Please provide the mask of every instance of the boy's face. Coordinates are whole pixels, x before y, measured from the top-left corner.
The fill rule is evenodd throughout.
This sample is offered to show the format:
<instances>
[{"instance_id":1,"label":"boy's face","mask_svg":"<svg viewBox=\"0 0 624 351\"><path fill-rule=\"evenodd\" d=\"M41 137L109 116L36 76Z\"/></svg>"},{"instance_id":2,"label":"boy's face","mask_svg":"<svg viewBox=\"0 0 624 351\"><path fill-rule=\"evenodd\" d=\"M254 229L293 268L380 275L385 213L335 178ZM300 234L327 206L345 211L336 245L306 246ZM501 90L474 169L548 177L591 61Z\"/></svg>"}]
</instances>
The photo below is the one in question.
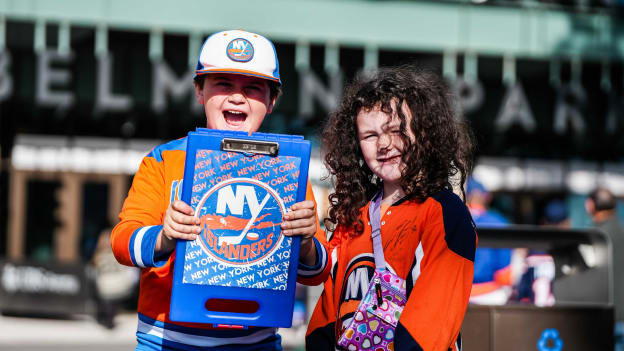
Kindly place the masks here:
<instances>
[{"instance_id":1,"label":"boy's face","mask_svg":"<svg viewBox=\"0 0 624 351\"><path fill-rule=\"evenodd\" d=\"M202 86L195 85L197 101L204 106L204 110L207 120L207 128L214 129L254 132L258 130L266 115L272 111L275 100L270 98L270 91L268 82L264 79L234 74L206 74Z\"/></svg>"}]
</instances>

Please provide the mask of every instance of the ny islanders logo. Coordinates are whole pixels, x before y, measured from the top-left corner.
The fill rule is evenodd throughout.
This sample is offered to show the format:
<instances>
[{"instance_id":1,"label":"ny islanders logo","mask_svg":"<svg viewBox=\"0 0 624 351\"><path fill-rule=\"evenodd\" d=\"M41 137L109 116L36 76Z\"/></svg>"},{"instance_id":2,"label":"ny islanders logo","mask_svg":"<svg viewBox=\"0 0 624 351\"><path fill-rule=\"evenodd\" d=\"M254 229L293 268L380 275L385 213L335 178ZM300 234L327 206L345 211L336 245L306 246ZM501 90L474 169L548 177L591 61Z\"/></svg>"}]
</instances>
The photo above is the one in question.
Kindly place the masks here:
<instances>
[{"instance_id":1,"label":"ny islanders logo","mask_svg":"<svg viewBox=\"0 0 624 351\"><path fill-rule=\"evenodd\" d=\"M227 266L237 266L245 264L260 263L270 256L280 246L283 239L280 226L285 209L283 202L277 193L265 183L251 178L234 178L220 183L204 194L197 206L196 214L200 219L201 233L198 240L203 250L211 257Z\"/></svg>"},{"instance_id":2,"label":"ny islanders logo","mask_svg":"<svg viewBox=\"0 0 624 351\"><path fill-rule=\"evenodd\" d=\"M227 45L226 52L228 57L232 60L238 62L246 62L250 61L253 57L254 49L251 43L247 40L243 38L238 38L233 40Z\"/></svg>"}]
</instances>

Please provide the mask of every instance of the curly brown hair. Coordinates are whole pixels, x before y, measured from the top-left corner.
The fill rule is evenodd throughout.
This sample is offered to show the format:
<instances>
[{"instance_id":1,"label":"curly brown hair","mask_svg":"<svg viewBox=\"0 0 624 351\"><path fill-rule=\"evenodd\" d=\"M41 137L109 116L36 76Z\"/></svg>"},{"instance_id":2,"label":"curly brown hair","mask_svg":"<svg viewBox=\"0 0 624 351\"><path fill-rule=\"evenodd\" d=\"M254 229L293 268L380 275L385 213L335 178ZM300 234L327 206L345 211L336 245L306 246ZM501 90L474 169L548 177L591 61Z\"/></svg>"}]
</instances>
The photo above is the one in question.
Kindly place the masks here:
<instances>
[{"instance_id":1,"label":"curly brown hair","mask_svg":"<svg viewBox=\"0 0 624 351\"><path fill-rule=\"evenodd\" d=\"M327 220L334 224L341 224L353 229L354 236L363 232L363 222L358 218L359 210L381 187L381 182L368 167L365 162L360 148L356 120L360 111L376 108L390 116L395 110L400 121L401 137L404 147L401 160L405 166L402 172L401 185L407 197L421 201L444 189L451 190L456 180L465 199L464 183L472 168L473 137L465 122L458 118L450 100L451 95L447 86L436 74L407 65L381 68L371 75L358 77L347 87L338 109L330 115L323 128L322 137L324 160L335 186L335 191L329 195L330 206ZM392 107L407 105L412 117L409 127L414 135L413 141L405 132L407 119L401 108Z\"/></svg>"}]
</instances>

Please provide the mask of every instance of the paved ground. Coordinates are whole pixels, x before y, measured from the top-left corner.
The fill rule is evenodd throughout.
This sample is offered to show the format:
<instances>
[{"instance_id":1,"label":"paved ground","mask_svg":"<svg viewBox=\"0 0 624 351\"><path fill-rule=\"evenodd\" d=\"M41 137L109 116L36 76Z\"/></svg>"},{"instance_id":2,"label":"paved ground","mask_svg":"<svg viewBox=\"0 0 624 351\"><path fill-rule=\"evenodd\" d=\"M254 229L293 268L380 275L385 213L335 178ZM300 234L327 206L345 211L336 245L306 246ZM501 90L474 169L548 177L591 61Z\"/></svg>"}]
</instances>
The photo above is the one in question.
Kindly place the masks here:
<instances>
[{"instance_id":1,"label":"paved ground","mask_svg":"<svg viewBox=\"0 0 624 351\"><path fill-rule=\"evenodd\" d=\"M135 334L137 322L137 314L119 314L115 320L115 328L107 329L98 324L89 316L77 316L70 319L37 318L0 315L0 351L121 351L133 350L135 346ZM280 330L283 340L284 349L292 351L304 349L301 344L305 334L305 328Z\"/></svg>"},{"instance_id":2,"label":"paved ground","mask_svg":"<svg viewBox=\"0 0 624 351\"><path fill-rule=\"evenodd\" d=\"M0 350L22 351L47 350L67 350L72 351L85 350L89 351L112 350L133 350L135 343L135 334L137 319L136 315L124 314L116 316L116 328L109 330L99 325L91 318L87 316L80 316L69 319L62 319L19 317L0 315Z\"/></svg>"}]
</instances>

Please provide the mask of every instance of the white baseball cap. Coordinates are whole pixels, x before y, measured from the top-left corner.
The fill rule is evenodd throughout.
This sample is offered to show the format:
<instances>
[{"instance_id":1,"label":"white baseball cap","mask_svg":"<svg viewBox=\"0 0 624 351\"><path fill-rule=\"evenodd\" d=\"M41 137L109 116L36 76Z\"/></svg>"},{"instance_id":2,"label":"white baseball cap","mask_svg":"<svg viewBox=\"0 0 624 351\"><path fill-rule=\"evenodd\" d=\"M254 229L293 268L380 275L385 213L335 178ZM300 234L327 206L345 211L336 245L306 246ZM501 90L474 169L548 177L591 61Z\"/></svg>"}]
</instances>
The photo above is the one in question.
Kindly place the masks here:
<instances>
[{"instance_id":1,"label":"white baseball cap","mask_svg":"<svg viewBox=\"0 0 624 351\"><path fill-rule=\"evenodd\" d=\"M220 73L237 74L262 78L281 84L279 73L279 64L275 48L271 41L261 35L240 30L231 30L215 33L206 39L200 51L194 78L201 75L212 73Z\"/></svg>"}]
</instances>

